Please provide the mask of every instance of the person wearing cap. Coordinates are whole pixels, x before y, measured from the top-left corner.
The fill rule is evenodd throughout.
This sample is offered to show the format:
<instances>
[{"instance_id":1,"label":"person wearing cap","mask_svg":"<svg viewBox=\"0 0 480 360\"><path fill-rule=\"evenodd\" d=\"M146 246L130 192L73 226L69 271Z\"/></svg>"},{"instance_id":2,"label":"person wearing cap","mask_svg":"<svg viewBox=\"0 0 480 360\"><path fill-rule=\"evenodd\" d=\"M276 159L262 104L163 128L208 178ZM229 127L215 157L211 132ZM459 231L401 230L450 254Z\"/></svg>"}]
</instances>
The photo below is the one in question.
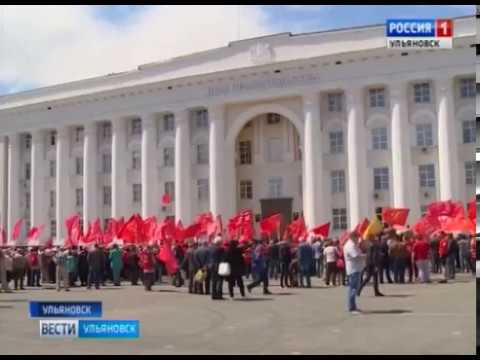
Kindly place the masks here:
<instances>
[{"instance_id":1,"label":"person wearing cap","mask_svg":"<svg viewBox=\"0 0 480 360\"><path fill-rule=\"evenodd\" d=\"M343 249L345 260L346 272L348 279L347 308L350 313L354 314L358 314L359 312L356 302L356 297L360 286L361 274L364 268L366 255L363 254L359 246L359 234L355 231L350 233L349 239L346 242Z\"/></svg>"},{"instance_id":2,"label":"person wearing cap","mask_svg":"<svg viewBox=\"0 0 480 360\"><path fill-rule=\"evenodd\" d=\"M223 277L218 274L219 268L220 263L225 261L225 251L222 245L222 239L219 235L214 239L211 251L211 266L210 268L212 281L212 285L211 294L212 300L223 300Z\"/></svg>"}]
</instances>

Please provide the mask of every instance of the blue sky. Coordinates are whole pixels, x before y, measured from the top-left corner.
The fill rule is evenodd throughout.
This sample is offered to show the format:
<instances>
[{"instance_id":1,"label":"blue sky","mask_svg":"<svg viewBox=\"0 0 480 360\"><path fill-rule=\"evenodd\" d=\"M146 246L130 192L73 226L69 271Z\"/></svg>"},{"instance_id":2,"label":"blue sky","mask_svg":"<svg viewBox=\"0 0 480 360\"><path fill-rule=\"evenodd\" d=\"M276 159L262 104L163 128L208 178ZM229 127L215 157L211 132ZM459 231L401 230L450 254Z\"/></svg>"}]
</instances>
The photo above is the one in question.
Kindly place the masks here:
<instances>
[{"instance_id":1,"label":"blue sky","mask_svg":"<svg viewBox=\"0 0 480 360\"><path fill-rule=\"evenodd\" d=\"M215 47L222 46L237 39L281 32L299 33L382 23L387 19L396 17L425 18L453 17L474 14L474 5L425 5L413 6L391 5L315 5L211 6L207 7L193 6L159 6L103 5L91 6L28 7L0 6L0 51L8 56L0 56L0 94L7 94L38 87L131 69L140 64Z\"/></svg>"}]
</instances>

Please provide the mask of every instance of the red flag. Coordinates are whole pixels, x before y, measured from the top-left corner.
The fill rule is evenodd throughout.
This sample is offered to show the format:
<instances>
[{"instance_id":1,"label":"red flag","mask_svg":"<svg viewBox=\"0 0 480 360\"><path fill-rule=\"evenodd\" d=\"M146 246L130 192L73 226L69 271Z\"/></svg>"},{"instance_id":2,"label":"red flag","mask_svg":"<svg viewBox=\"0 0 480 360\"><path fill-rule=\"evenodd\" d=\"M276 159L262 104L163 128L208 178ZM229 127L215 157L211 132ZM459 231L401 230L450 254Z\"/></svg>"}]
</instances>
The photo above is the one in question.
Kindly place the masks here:
<instances>
[{"instance_id":1,"label":"red flag","mask_svg":"<svg viewBox=\"0 0 480 360\"><path fill-rule=\"evenodd\" d=\"M0 226L0 246L6 245L7 241L7 239L5 229Z\"/></svg>"},{"instance_id":2,"label":"red flag","mask_svg":"<svg viewBox=\"0 0 480 360\"><path fill-rule=\"evenodd\" d=\"M176 273L178 268L178 266L176 258L171 249L170 245L166 244L162 245L159 252L157 256L157 258L165 264L165 267L167 271L168 275L172 275Z\"/></svg>"},{"instance_id":3,"label":"red flag","mask_svg":"<svg viewBox=\"0 0 480 360\"><path fill-rule=\"evenodd\" d=\"M281 221L281 214L278 213L268 217L260 221L260 226L261 232L267 235L272 235L270 234L275 233L280 225Z\"/></svg>"},{"instance_id":4,"label":"red flag","mask_svg":"<svg viewBox=\"0 0 480 360\"><path fill-rule=\"evenodd\" d=\"M43 246L45 249L52 248L53 246L53 238L49 238L45 243Z\"/></svg>"},{"instance_id":5,"label":"red flag","mask_svg":"<svg viewBox=\"0 0 480 360\"><path fill-rule=\"evenodd\" d=\"M426 216L439 218L441 217L454 218L460 215L465 217L465 210L461 202L456 202L450 200L446 201L439 201L431 203L427 207L427 211Z\"/></svg>"},{"instance_id":6,"label":"red flag","mask_svg":"<svg viewBox=\"0 0 480 360\"><path fill-rule=\"evenodd\" d=\"M253 230L251 226L245 226L241 228L241 230L239 240L240 243L245 243L251 241L253 238L254 234Z\"/></svg>"},{"instance_id":7,"label":"red flag","mask_svg":"<svg viewBox=\"0 0 480 360\"><path fill-rule=\"evenodd\" d=\"M328 237L330 227L330 223L326 223L326 224L321 225L310 230L310 232L318 236L327 237Z\"/></svg>"},{"instance_id":8,"label":"red flag","mask_svg":"<svg viewBox=\"0 0 480 360\"><path fill-rule=\"evenodd\" d=\"M111 242L113 242L115 236L117 223L115 219L111 218L107 220L107 227L103 233L102 240L102 242L104 246L108 246Z\"/></svg>"},{"instance_id":9,"label":"red flag","mask_svg":"<svg viewBox=\"0 0 480 360\"><path fill-rule=\"evenodd\" d=\"M461 215L455 218L450 218L446 223L442 224L442 230L443 230L448 233L453 232L460 232L464 233L475 234L476 230L476 227L474 223L467 217L462 217Z\"/></svg>"},{"instance_id":10,"label":"red flag","mask_svg":"<svg viewBox=\"0 0 480 360\"><path fill-rule=\"evenodd\" d=\"M20 234L23 223L23 219L19 219L15 224L13 228L12 237L12 238L15 242L18 238Z\"/></svg>"},{"instance_id":11,"label":"red flag","mask_svg":"<svg viewBox=\"0 0 480 360\"><path fill-rule=\"evenodd\" d=\"M142 224L143 241L150 243L154 238L156 228L157 224L157 220L155 216L153 216L144 220Z\"/></svg>"},{"instance_id":12,"label":"red flag","mask_svg":"<svg viewBox=\"0 0 480 360\"><path fill-rule=\"evenodd\" d=\"M186 228L184 231L183 237L185 238L189 238L197 236L200 233L201 229L201 224L199 223L194 223Z\"/></svg>"},{"instance_id":13,"label":"red flag","mask_svg":"<svg viewBox=\"0 0 480 360\"><path fill-rule=\"evenodd\" d=\"M471 201L469 202L467 207L468 209L468 216L472 222L476 223L476 197L473 197Z\"/></svg>"},{"instance_id":14,"label":"red flag","mask_svg":"<svg viewBox=\"0 0 480 360\"><path fill-rule=\"evenodd\" d=\"M124 217L120 217L117 221L116 219L115 230L115 237L119 238L119 234L120 232L123 228L125 224L125 222Z\"/></svg>"},{"instance_id":15,"label":"red flag","mask_svg":"<svg viewBox=\"0 0 480 360\"><path fill-rule=\"evenodd\" d=\"M369 219L365 218L364 219L361 223L357 224L357 225L354 230L356 232L362 236L367 228L368 228L369 222L370 224Z\"/></svg>"},{"instance_id":16,"label":"red flag","mask_svg":"<svg viewBox=\"0 0 480 360\"><path fill-rule=\"evenodd\" d=\"M308 233L303 217L299 217L298 219L289 224L287 228L288 232L287 234L290 234L295 242L297 242L302 238L306 238L306 237Z\"/></svg>"},{"instance_id":17,"label":"red flag","mask_svg":"<svg viewBox=\"0 0 480 360\"><path fill-rule=\"evenodd\" d=\"M37 227L33 227L32 230L31 228L27 235L28 242L36 241L43 231L45 227L45 225L41 225Z\"/></svg>"},{"instance_id":18,"label":"red flag","mask_svg":"<svg viewBox=\"0 0 480 360\"><path fill-rule=\"evenodd\" d=\"M163 205L166 206L171 203L171 199L169 194L168 193L164 193L162 197L162 201L161 199Z\"/></svg>"},{"instance_id":19,"label":"red flag","mask_svg":"<svg viewBox=\"0 0 480 360\"><path fill-rule=\"evenodd\" d=\"M72 215L65 220L65 222L67 229L67 234L70 233L73 226L76 221L79 221L80 217L78 214L73 214L75 215Z\"/></svg>"},{"instance_id":20,"label":"red flag","mask_svg":"<svg viewBox=\"0 0 480 360\"><path fill-rule=\"evenodd\" d=\"M409 212L409 209L401 208L383 208L382 211L382 220L392 226L395 225L399 225L403 226L406 224Z\"/></svg>"},{"instance_id":21,"label":"red flag","mask_svg":"<svg viewBox=\"0 0 480 360\"><path fill-rule=\"evenodd\" d=\"M413 226L413 231L418 234L424 236L428 236L432 234L437 230L440 229L441 226L437 219L432 217L424 216L416 222Z\"/></svg>"},{"instance_id":22,"label":"red flag","mask_svg":"<svg viewBox=\"0 0 480 360\"><path fill-rule=\"evenodd\" d=\"M141 241L142 224L143 222L139 214L133 214L130 218L125 224L120 231L118 235L119 238L123 239L125 243L134 244Z\"/></svg>"}]
</instances>

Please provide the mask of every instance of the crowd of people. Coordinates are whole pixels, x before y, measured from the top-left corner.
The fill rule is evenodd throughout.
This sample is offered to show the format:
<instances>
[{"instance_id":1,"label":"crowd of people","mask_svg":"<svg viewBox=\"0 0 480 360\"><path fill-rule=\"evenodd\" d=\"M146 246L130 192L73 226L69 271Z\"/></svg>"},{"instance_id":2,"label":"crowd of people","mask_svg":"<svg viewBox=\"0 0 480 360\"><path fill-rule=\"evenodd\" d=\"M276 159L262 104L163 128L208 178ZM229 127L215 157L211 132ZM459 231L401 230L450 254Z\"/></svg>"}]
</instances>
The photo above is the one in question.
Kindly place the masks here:
<instances>
[{"instance_id":1,"label":"crowd of people","mask_svg":"<svg viewBox=\"0 0 480 360\"><path fill-rule=\"evenodd\" d=\"M259 285L265 295L270 294L269 281L279 279L281 287L311 287L311 280L313 276L323 279L326 286L348 286L348 309L353 312L357 311L355 299L370 282L375 296L383 296L379 286L385 282L399 284L416 282L431 283L431 273L443 273L442 282L454 279L456 272L470 272L475 276L476 241L473 236L440 232L427 239L410 231L399 232L385 224L382 233L364 239L355 231L351 232L345 242L328 238L309 238L298 243L288 239L265 239L253 240L247 243L234 240L226 241L218 234L211 242L206 238L191 239L183 244L171 244L176 264L173 271L159 257L160 248L156 245L140 246L132 245L103 247L97 244L90 247L30 247L4 247L0 249L0 276L3 291L22 290L26 287L39 287L55 284L58 291L69 291L71 287L82 287L99 289L109 283L118 286L129 283L133 286L143 284L146 291L151 291L154 284L161 283L163 275L169 275L172 285L179 287L188 286L188 293L209 295L214 300L223 299L223 283L227 282L229 297L234 298L234 290L237 286L241 296L245 297L245 288L250 292Z\"/></svg>"}]
</instances>

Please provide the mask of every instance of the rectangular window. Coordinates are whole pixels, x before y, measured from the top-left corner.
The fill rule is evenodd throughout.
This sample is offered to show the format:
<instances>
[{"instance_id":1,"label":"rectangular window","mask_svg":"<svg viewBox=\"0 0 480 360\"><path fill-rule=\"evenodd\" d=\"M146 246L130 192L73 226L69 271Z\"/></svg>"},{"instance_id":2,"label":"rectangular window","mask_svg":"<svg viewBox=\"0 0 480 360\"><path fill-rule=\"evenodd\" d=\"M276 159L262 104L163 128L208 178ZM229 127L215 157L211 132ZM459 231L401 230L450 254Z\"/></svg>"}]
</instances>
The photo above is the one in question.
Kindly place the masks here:
<instances>
[{"instance_id":1,"label":"rectangular window","mask_svg":"<svg viewBox=\"0 0 480 360\"><path fill-rule=\"evenodd\" d=\"M343 131L339 130L341 131L333 131L329 133L330 143L330 153L333 154L338 154L343 153L344 149L343 132Z\"/></svg>"},{"instance_id":2,"label":"rectangular window","mask_svg":"<svg viewBox=\"0 0 480 360\"><path fill-rule=\"evenodd\" d=\"M50 202L50 208L55 208L56 206L56 195L55 191L51 191L49 192Z\"/></svg>"},{"instance_id":3,"label":"rectangular window","mask_svg":"<svg viewBox=\"0 0 480 360\"><path fill-rule=\"evenodd\" d=\"M49 173L50 177L54 178L56 175L56 161L54 160L50 160L49 163Z\"/></svg>"},{"instance_id":4,"label":"rectangular window","mask_svg":"<svg viewBox=\"0 0 480 360\"><path fill-rule=\"evenodd\" d=\"M376 88L374 89L370 89L369 92L369 104L371 108L381 108L385 107L385 89L383 88Z\"/></svg>"},{"instance_id":5,"label":"rectangular window","mask_svg":"<svg viewBox=\"0 0 480 360\"><path fill-rule=\"evenodd\" d=\"M75 137L74 139L76 143L80 143L83 142L84 134L84 128L82 127L76 127L75 130Z\"/></svg>"},{"instance_id":6,"label":"rectangular window","mask_svg":"<svg viewBox=\"0 0 480 360\"><path fill-rule=\"evenodd\" d=\"M50 139L49 140L50 146L55 146L56 144L56 131L51 131L49 137Z\"/></svg>"},{"instance_id":7,"label":"rectangular window","mask_svg":"<svg viewBox=\"0 0 480 360\"><path fill-rule=\"evenodd\" d=\"M387 150L388 148L388 141L387 128L376 128L372 129L372 146L374 150Z\"/></svg>"},{"instance_id":8,"label":"rectangular window","mask_svg":"<svg viewBox=\"0 0 480 360\"><path fill-rule=\"evenodd\" d=\"M471 143L475 143L476 141L476 124L474 120L470 120L472 121L465 121L462 123L463 135L463 143L466 144Z\"/></svg>"},{"instance_id":9,"label":"rectangular window","mask_svg":"<svg viewBox=\"0 0 480 360\"><path fill-rule=\"evenodd\" d=\"M283 179L280 177L272 177L268 179L269 197L273 198L277 198L282 197L283 189Z\"/></svg>"},{"instance_id":10,"label":"rectangular window","mask_svg":"<svg viewBox=\"0 0 480 360\"><path fill-rule=\"evenodd\" d=\"M76 206L78 207L83 206L83 188L80 188L76 189Z\"/></svg>"},{"instance_id":11,"label":"rectangular window","mask_svg":"<svg viewBox=\"0 0 480 360\"><path fill-rule=\"evenodd\" d=\"M470 98L475 97L476 93L476 82L474 78L471 78L467 79L461 79L459 83L460 95L461 98Z\"/></svg>"},{"instance_id":12,"label":"rectangular window","mask_svg":"<svg viewBox=\"0 0 480 360\"><path fill-rule=\"evenodd\" d=\"M430 84L428 83L417 83L419 84L414 84L414 102L417 103L430 103L431 99L430 92Z\"/></svg>"},{"instance_id":13,"label":"rectangular window","mask_svg":"<svg viewBox=\"0 0 480 360\"><path fill-rule=\"evenodd\" d=\"M419 168L419 173L420 187L425 188L431 188L435 187L435 169L433 164L430 164L426 165L420 165Z\"/></svg>"},{"instance_id":14,"label":"rectangular window","mask_svg":"<svg viewBox=\"0 0 480 360\"><path fill-rule=\"evenodd\" d=\"M377 191L388 190L389 188L389 171L388 167L384 167L380 168L374 168L374 190Z\"/></svg>"},{"instance_id":15,"label":"rectangular window","mask_svg":"<svg viewBox=\"0 0 480 360\"><path fill-rule=\"evenodd\" d=\"M30 180L31 178L31 165L30 163L26 163L25 166L25 178L26 180Z\"/></svg>"},{"instance_id":16,"label":"rectangular window","mask_svg":"<svg viewBox=\"0 0 480 360\"><path fill-rule=\"evenodd\" d=\"M343 230L347 229L347 216L346 209L344 208L334 208L332 210L333 230Z\"/></svg>"},{"instance_id":17,"label":"rectangular window","mask_svg":"<svg viewBox=\"0 0 480 360\"><path fill-rule=\"evenodd\" d=\"M31 134L26 134L25 137L25 147L27 150L31 149L31 141L32 137Z\"/></svg>"},{"instance_id":18,"label":"rectangular window","mask_svg":"<svg viewBox=\"0 0 480 360\"><path fill-rule=\"evenodd\" d=\"M268 113L267 116L267 124L276 124L280 123L280 119L281 119L280 115L275 113Z\"/></svg>"},{"instance_id":19,"label":"rectangular window","mask_svg":"<svg viewBox=\"0 0 480 360\"><path fill-rule=\"evenodd\" d=\"M198 179L197 182L197 190L198 200L201 201L207 201L209 198L209 183L208 179Z\"/></svg>"},{"instance_id":20,"label":"rectangular window","mask_svg":"<svg viewBox=\"0 0 480 360\"><path fill-rule=\"evenodd\" d=\"M470 161L465 163L465 172L466 184L469 185L475 185L476 183L475 170L476 162L474 161Z\"/></svg>"},{"instance_id":21,"label":"rectangular window","mask_svg":"<svg viewBox=\"0 0 480 360\"><path fill-rule=\"evenodd\" d=\"M163 159L164 167L173 167L174 165L174 147L167 147L163 149Z\"/></svg>"},{"instance_id":22,"label":"rectangular window","mask_svg":"<svg viewBox=\"0 0 480 360\"><path fill-rule=\"evenodd\" d=\"M201 164L203 165L208 164L209 160L209 152L208 145L206 144L198 144L197 147L197 164Z\"/></svg>"},{"instance_id":23,"label":"rectangular window","mask_svg":"<svg viewBox=\"0 0 480 360\"><path fill-rule=\"evenodd\" d=\"M205 109L200 109L202 110L198 110L194 111L194 115L196 127L198 129L208 129L209 125L208 116L208 111Z\"/></svg>"},{"instance_id":24,"label":"rectangular window","mask_svg":"<svg viewBox=\"0 0 480 360\"><path fill-rule=\"evenodd\" d=\"M336 94L329 94L327 95L328 103L328 111L331 112L341 112L343 107L342 100L342 94L338 93L334 93Z\"/></svg>"},{"instance_id":25,"label":"rectangular window","mask_svg":"<svg viewBox=\"0 0 480 360\"><path fill-rule=\"evenodd\" d=\"M416 138L417 146L422 147L434 146L433 145L433 132L432 125L430 124L420 124L416 125Z\"/></svg>"},{"instance_id":26,"label":"rectangular window","mask_svg":"<svg viewBox=\"0 0 480 360\"><path fill-rule=\"evenodd\" d=\"M110 123L105 123L103 124L102 125L102 138L105 140L107 140L111 138L112 134L112 127Z\"/></svg>"},{"instance_id":27,"label":"rectangular window","mask_svg":"<svg viewBox=\"0 0 480 360\"><path fill-rule=\"evenodd\" d=\"M140 170L141 166L141 158L140 151L136 150L135 149L132 153L132 169L135 170Z\"/></svg>"},{"instance_id":28,"label":"rectangular window","mask_svg":"<svg viewBox=\"0 0 480 360\"><path fill-rule=\"evenodd\" d=\"M104 174L110 174L112 169L112 159L111 154L107 153L103 154L102 155L102 170Z\"/></svg>"},{"instance_id":29,"label":"rectangular window","mask_svg":"<svg viewBox=\"0 0 480 360\"><path fill-rule=\"evenodd\" d=\"M252 164L252 151L251 142L249 141L240 141L239 143L240 163L241 164L243 165L248 164Z\"/></svg>"},{"instance_id":30,"label":"rectangular window","mask_svg":"<svg viewBox=\"0 0 480 360\"><path fill-rule=\"evenodd\" d=\"M240 198L243 199L251 199L253 198L253 194L252 181L250 180L243 180L241 181L240 182Z\"/></svg>"},{"instance_id":31,"label":"rectangular window","mask_svg":"<svg viewBox=\"0 0 480 360\"><path fill-rule=\"evenodd\" d=\"M83 168L84 164L83 161L83 157L77 157L75 160L75 174L79 176L83 176Z\"/></svg>"},{"instance_id":32,"label":"rectangular window","mask_svg":"<svg viewBox=\"0 0 480 360\"><path fill-rule=\"evenodd\" d=\"M331 179L332 193L341 193L345 192L345 174L344 170L336 170L331 172Z\"/></svg>"},{"instance_id":33,"label":"rectangular window","mask_svg":"<svg viewBox=\"0 0 480 360\"><path fill-rule=\"evenodd\" d=\"M141 184L133 184L133 202L136 203L140 203L141 201L141 193L142 189L141 188Z\"/></svg>"},{"instance_id":34,"label":"rectangular window","mask_svg":"<svg viewBox=\"0 0 480 360\"><path fill-rule=\"evenodd\" d=\"M171 132L175 130L175 123L174 114L165 114L163 118L163 128L165 132Z\"/></svg>"},{"instance_id":35,"label":"rectangular window","mask_svg":"<svg viewBox=\"0 0 480 360\"><path fill-rule=\"evenodd\" d=\"M52 238L55 237L56 237L56 220L51 220L50 223L50 233Z\"/></svg>"},{"instance_id":36,"label":"rectangular window","mask_svg":"<svg viewBox=\"0 0 480 360\"><path fill-rule=\"evenodd\" d=\"M131 123L132 127L132 135L141 135L142 131L142 124L141 119L133 119Z\"/></svg>"},{"instance_id":37,"label":"rectangular window","mask_svg":"<svg viewBox=\"0 0 480 360\"><path fill-rule=\"evenodd\" d=\"M112 199L111 194L111 187L109 186L104 186L103 189L103 202L104 206L111 206L111 201Z\"/></svg>"},{"instance_id":38,"label":"rectangular window","mask_svg":"<svg viewBox=\"0 0 480 360\"><path fill-rule=\"evenodd\" d=\"M170 196L170 200L173 201L175 201L175 183L172 181L168 181L170 182L165 182L165 189L164 187L165 193L166 193Z\"/></svg>"}]
</instances>

